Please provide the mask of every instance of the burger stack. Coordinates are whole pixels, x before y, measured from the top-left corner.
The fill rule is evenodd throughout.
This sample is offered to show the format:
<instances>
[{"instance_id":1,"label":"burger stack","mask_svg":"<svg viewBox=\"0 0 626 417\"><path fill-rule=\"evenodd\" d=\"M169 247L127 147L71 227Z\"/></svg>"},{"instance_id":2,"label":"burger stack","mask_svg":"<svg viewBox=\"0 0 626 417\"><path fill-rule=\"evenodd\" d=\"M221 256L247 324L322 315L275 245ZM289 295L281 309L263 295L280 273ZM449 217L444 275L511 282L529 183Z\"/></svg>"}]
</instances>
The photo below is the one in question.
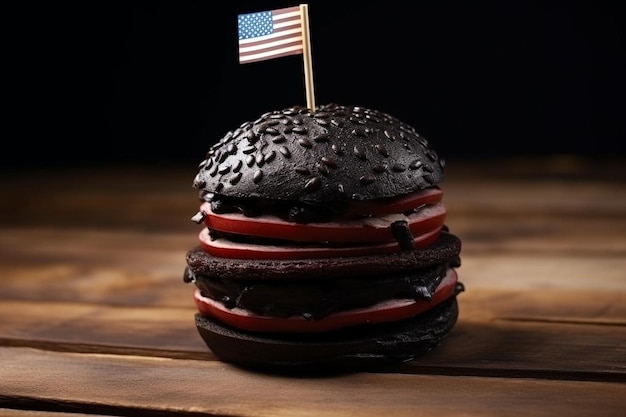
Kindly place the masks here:
<instances>
[{"instance_id":1,"label":"burger stack","mask_svg":"<svg viewBox=\"0 0 626 417\"><path fill-rule=\"evenodd\" d=\"M457 295L464 290L455 272L460 265L461 241L445 226L446 213L441 186L445 165L428 142L413 127L384 112L361 107L330 104L314 109L295 107L265 113L254 121L246 122L211 145L192 184L199 191L199 211L191 219L200 225L198 245L187 252L184 281L194 284L193 298L197 307L195 324L203 340L218 358L237 365L264 370L282 370L365 369L412 360L435 348L452 329L458 318Z\"/></svg>"}]
</instances>

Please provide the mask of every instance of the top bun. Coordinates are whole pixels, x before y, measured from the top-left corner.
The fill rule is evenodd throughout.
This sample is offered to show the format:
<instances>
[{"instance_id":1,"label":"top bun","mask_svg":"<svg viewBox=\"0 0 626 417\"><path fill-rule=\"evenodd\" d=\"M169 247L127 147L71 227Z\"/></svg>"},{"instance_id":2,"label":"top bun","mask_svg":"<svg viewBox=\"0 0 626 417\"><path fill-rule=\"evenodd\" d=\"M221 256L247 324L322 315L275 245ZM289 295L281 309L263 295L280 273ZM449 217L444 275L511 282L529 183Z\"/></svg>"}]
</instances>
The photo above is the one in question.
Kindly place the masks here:
<instances>
[{"instance_id":1,"label":"top bun","mask_svg":"<svg viewBox=\"0 0 626 417\"><path fill-rule=\"evenodd\" d=\"M361 107L331 104L317 107L315 112L303 107L294 107L266 113L254 122L246 122L234 131L228 133L217 143L210 147L205 160L201 164L193 185L201 192L201 198L216 195L241 198L250 197L281 200L315 202L374 199L401 195L437 185L443 180L444 161L439 158L426 139L418 134L413 127L386 113Z\"/></svg>"}]
</instances>

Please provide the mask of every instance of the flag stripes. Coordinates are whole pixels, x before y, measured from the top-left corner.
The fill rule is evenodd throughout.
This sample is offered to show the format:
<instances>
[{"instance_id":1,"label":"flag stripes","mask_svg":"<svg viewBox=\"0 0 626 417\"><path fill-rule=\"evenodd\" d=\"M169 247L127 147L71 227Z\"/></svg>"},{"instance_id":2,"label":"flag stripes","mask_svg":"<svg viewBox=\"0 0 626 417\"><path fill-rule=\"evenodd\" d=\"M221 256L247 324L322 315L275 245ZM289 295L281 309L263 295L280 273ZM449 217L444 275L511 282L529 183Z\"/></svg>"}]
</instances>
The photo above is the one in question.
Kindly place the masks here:
<instances>
[{"instance_id":1,"label":"flag stripes","mask_svg":"<svg viewBox=\"0 0 626 417\"><path fill-rule=\"evenodd\" d=\"M239 63L245 63L253 62L290 55L303 54L302 18L299 6L265 12L253 13L238 16L239 42Z\"/></svg>"}]
</instances>

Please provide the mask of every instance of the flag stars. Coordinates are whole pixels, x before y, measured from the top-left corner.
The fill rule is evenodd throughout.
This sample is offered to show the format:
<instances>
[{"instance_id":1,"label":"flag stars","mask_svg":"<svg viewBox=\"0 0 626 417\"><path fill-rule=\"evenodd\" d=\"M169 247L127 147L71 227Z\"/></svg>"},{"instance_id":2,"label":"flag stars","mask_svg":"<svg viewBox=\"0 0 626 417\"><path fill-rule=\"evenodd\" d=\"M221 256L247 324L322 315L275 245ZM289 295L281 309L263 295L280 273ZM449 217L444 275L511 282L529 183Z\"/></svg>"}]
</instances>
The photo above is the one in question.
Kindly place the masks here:
<instances>
[{"instance_id":1,"label":"flag stars","mask_svg":"<svg viewBox=\"0 0 626 417\"><path fill-rule=\"evenodd\" d=\"M258 37L268 35L273 33L273 28L272 11L267 11L265 12L261 12L238 15L238 36L240 40Z\"/></svg>"}]
</instances>

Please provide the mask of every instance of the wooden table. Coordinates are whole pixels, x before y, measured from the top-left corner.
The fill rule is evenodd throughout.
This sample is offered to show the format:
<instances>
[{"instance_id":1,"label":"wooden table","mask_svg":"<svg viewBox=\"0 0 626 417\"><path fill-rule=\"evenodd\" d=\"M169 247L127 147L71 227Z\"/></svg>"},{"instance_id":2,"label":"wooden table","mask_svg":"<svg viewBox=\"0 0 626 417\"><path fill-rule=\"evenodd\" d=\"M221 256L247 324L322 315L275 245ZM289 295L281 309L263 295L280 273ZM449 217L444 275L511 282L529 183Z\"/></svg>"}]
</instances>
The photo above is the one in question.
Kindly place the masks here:
<instances>
[{"instance_id":1,"label":"wooden table","mask_svg":"<svg viewBox=\"0 0 626 417\"><path fill-rule=\"evenodd\" d=\"M463 240L462 265L458 272L467 290L459 296L460 314L458 324L439 348L419 359L378 372L309 377L269 375L244 370L217 360L199 337L193 321L192 287L182 280L186 251L196 244L198 226L189 219L197 210L196 192L190 187L196 168L154 166L127 168L42 169L30 172L3 172L0 182L0 415L46 417L100 415L129 416L449 416L626 416L626 160L605 160L603 170L594 169L598 162L570 156L496 161L449 160L443 196L449 211L447 225Z\"/></svg>"}]
</instances>

